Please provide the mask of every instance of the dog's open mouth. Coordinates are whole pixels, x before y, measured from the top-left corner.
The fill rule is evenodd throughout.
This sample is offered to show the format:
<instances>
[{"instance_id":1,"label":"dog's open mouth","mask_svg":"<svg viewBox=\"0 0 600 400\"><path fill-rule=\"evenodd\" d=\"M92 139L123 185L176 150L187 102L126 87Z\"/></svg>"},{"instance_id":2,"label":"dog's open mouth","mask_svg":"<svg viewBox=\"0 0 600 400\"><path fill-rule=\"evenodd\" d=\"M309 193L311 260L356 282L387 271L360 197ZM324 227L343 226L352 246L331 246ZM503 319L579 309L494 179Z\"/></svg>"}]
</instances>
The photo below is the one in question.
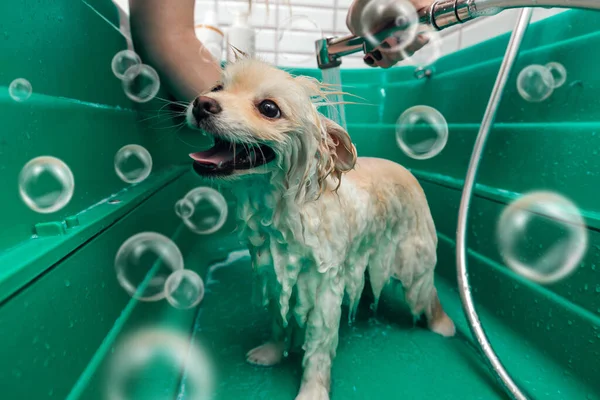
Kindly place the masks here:
<instances>
[{"instance_id":1,"label":"dog's open mouth","mask_svg":"<svg viewBox=\"0 0 600 400\"><path fill-rule=\"evenodd\" d=\"M201 175L225 175L230 174L236 170L247 170L261 166L275 159L275 153L269 146L261 144L256 145L233 143L220 138L215 138L215 143L213 147L205 151L189 154L194 161L194 170Z\"/></svg>"}]
</instances>

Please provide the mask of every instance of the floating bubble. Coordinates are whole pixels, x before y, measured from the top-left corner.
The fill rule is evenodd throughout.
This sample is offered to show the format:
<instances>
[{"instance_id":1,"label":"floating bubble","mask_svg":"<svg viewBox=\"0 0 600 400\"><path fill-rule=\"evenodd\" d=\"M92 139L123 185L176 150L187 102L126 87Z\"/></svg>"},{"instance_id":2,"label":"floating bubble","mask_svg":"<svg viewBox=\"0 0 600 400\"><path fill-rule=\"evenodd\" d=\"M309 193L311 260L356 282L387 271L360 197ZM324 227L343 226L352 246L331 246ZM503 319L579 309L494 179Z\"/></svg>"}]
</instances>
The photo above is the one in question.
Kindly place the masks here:
<instances>
[{"instance_id":1,"label":"floating bubble","mask_svg":"<svg viewBox=\"0 0 600 400\"><path fill-rule=\"evenodd\" d=\"M557 62L549 62L545 67L549 70L552 75L554 82L554 88L558 88L564 85L567 79L567 71L565 67L561 64Z\"/></svg>"},{"instance_id":2,"label":"floating bubble","mask_svg":"<svg viewBox=\"0 0 600 400\"><path fill-rule=\"evenodd\" d=\"M433 157L440 153L446 145L448 138L448 126L444 117L440 112L433 108L428 106L415 106L406 110L398 119L396 125L396 139L399 146L405 154L414 159L428 159Z\"/></svg>"},{"instance_id":3,"label":"floating bubble","mask_svg":"<svg viewBox=\"0 0 600 400\"><path fill-rule=\"evenodd\" d=\"M207 352L197 339L191 341L188 332L182 333L171 329L161 328L146 328L129 334L118 343L109 359L105 379L105 398L112 400L130 400L149 397L155 399L170 398L172 393L165 394L164 379L155 379L157 371L162 376L181 376L183 380L177 398L184 398L188 400L209 400L213 398L214 381L213 364L209 357Z\"/></svg>"},{"instance_id":4,"label":"floating bubble","mask_svg":"<svg viewBox=\"0 0 600 400\"><path fill-rule=\"evenodd\" d=\"M280 48L294 48L298 54L281 53L280 60L284 65L297 65L315 62L315 41L324 37L323 31L318 23L306 16L300 15L294 15L284 21L281 25L284 29L279 32L278 39Z\"/></svg>"},{"instance_id":5,"label":"floating bubble","mask_svg":"<svg viewBox=\"0 0 600 400\"><path fill-rule=\"evenodd\" d=\"M497 228L497 234L501 255L508 266L517 273L533 281L544 284L548 284L561 280L573 272L580 262L587 249L588 237L585 223L576 206L569 200L555 193L542 191L527 194L509 205L502 213Z\"/></svg>"},{"instance_id":6,"label":"floating bubble","mask_svg":"<svg viewBox=\"0 0 600 400\"><path fill-rule=\"evenodd\" d=\"M403 0L373 0L366 5L361 14L358 25L361 27L360 36L364 37L372 46L379 46L381 42L376 36L380 31L387 27L381 25L382 21L394 21L395 27L405 27L395 33L396 44L391 46L387 51L392 52L400 51L412 44L416 37L419 22L419 18L416 9L409 1Z\"/></svg>"},{"instance_id":7,"label":"floating bubble","mask_svg":"<svg viewBox=\"0 0 600 400\"><path fill-rule=\"evenodd\" d=\"M188 200L186 199L181 199L175 203L175 212L178 217L183 218L189 218L194 212L194 207L192 203Z\"/></svg>"},{"instance_id":8,"label":"floating bubble","mask_svg":"<svg viewBox=\"0 0 600 400\"><path fill-rule=\"evenodd\" d=\"M115 55L112 60L111 67L114 74L118 79L124 79L125 74L127 70L133 66L141 64L141 60L139 56L133 51L129 50L122 50Z\"/></svg>"},{"instance_id":9,"label":"floating bubble","mask_svg":"<svg viewBox=\"0 0 600 400\"><path fill-rule=\"evenodd\" d=\"M151 67L145 64L139 64L131 67L126 71L122 79L122 85L126 95L132 100L136 102L143 103L150 101L156 96L160 88L160 80L156 71Z\"/></svg>"},{"instance_id":10,"label":"floating bubble","mask_svg":"<svg viewBox=\"0 0 600 400\"><path fill-rule=\"evenodd\" d=\"M415 53L412 47L414 46L409 46L401 51L402 55L404 59L409 59L411 63L417 67L426 67L432 64L439 59L442 53L442 39L438 31L428 27L427 27L415 37L415 41L423 44L423 47L419 48Z\"/></svg>"},{"instance_id":11,"label":"floating bubble","mask_svg":"<svg viewBox=\"0 0 600 400\"><path fill-rule=\"evenodd\" d=\"M31 83L27 80L23 78L19 78L12 81L9 86L9 94L13 100L20 102L26 101L30 97L32 93L32 87Z\"/></svg>"},{"instance_id":12,"label":"floating bubble","mask_svg":"<svg viewBox=\"0 0 600 400\"><path fill-rule=\"evenodd\" d=\"M142 181L148 177L152 169L152 159L150 153L143 147L135 144L131 144L123 147L116 153L114 161L115 170L120 179L128 183L137 183Z\"/></svg>"},{"instance_id":13,"label":"floating bubble","mask_svg":"<svg viewBox=\"0 0 600 400\"><path fill-rule=\"evenodd\" d=\"M170 275L165 284L165 295L168 302L177 309L188 309L193 307L200 303L204 296L204 285L203 281L199 275L192 270L177 270Z\"/></svg>"},{"instance_id":14,"label":"floating bubble","mask_svg":"<svg viewBox=\"0 0 600 400\"><path fill-rule=\"evenodd\" d=\"M542 102L552 95L555 83L551 72L545 66L533 64L523 69L520 73L517 79L517 89L522 98L530 102Z\"/></svg>"},{"instance_id":15,"label":"floating bubble","mask_svg":"<svg viewBox=\"0 0 600 400\"><path fill-rule=\"evenodd\" d=\"M183 257L175 243L165 236L154 232L144 232L134 235L122 244L117 253L115 260L115 267L120 285L132 296L139 300L146 301L156 301L165 298L165 283L168 277L175 271L183 269Z\"/></svg>"},{"instance_id":16,"label":"floating bubble","mask_svg":"<svg viewBox=\"0 0 600 400\"><path fill-rule=\"evenodd\" d=\"M41 156L31 160L24 166L19 175L19 192L22 199L29 208L39 213L50 213L58 211L68 204L72 197L74 192L74 178L72 173L68 166L62 161L54 157L46 156Z\"/></svg>"},{"instance_id":17,"label":"floating bubble","mask_svg":"<svg viewBox=\"0 0 600 400\"><path fill-rule=\"evenodd\" d=\"M227 218L228 212L227 202L221 194L215 190L207 187L199 187L190 191L184 198L192 204L193 208L193 213L188 217L183 219L184 223L188 226L189 229L198 234L210 234L215 232L223 226Z\"/></svg>"}]
</instances>

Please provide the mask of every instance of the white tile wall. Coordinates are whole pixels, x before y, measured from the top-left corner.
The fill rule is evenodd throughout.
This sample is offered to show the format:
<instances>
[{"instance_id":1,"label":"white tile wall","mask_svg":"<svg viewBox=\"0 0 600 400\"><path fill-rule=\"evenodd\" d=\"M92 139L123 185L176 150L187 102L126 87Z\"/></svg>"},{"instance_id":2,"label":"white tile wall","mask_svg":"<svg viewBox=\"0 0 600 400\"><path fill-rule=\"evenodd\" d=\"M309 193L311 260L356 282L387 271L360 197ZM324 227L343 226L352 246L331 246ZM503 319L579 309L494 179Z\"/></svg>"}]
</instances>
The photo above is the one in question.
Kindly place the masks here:
<instances>
[{"instance_id":1,"label":"white tile wall","mask_svg":"<svg viewBox=\"0 0 600 400\"><path fill-rule=\"evenodd\" d=\"M257 29L257 50L261 59L283 66L293 66L316 67L314 52L314 43L317 38L344 35L348 33L346 26L346 15L352 0L252 0L252 9L251 22ZM442 40L441 53L445 55L460 49L471 46L511 30L516 22L518 10L508 10L492 17L483 17L461 26L453 27L440 32ZM248 0L196 0L197 14L201 17L201 10L212 9L216 10L220 26L226 29L232 24L234 11L248 8ZM358 54L344 58L342 67L349 68L366 67ZM562 9L535 9L532 22L551 16L563 11ZM114 0L126 13L128 0Z\"/></svg>"}]
</instances>

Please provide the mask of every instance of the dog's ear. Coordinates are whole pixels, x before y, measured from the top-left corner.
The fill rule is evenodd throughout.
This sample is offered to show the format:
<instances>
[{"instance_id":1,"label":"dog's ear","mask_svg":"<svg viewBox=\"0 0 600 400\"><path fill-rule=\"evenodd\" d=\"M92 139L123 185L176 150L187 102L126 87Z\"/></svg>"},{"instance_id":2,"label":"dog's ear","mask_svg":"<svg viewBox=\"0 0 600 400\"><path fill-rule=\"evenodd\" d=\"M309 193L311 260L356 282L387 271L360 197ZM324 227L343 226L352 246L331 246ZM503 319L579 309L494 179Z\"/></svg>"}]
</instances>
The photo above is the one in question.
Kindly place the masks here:
<instances>
[{"instance_id":1,"label":"dog's ear","mask_svg":"<svg viewBox=\"0 0 600 400\"><path fill-rule=\"evenodd\" d=\"M341 126L329 119L321 116L321 123L326 134L329 138L329 145L331 153L335 154L334 161L335 169L341 173L345 173L353 169L356 163L357 155L356 149L351 140L349 135Z\"/></svg>"}]
</instances>

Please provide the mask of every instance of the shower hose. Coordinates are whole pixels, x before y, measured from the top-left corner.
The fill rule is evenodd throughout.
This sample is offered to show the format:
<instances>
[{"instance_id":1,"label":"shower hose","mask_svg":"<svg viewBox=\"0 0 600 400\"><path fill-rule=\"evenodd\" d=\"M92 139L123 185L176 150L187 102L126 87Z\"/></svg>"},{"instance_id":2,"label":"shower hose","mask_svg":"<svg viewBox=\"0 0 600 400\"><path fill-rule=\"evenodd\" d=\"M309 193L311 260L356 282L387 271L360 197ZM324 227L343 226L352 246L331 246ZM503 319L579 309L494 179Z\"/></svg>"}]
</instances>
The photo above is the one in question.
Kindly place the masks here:
<instances>
[{"instance_id":1,"label":"shower hose","mask_svg":"<svg viewBox=\"0 0 600 400\"><path fill-rule=\"evenodd\" d=\"M467 318L471 332L476 339L476 343L488 365L509 396L513 399L520 400L527 400L527 398L508 373L495 353L484 331L475 308L470 288L467 268L466 241L466 233L469 208L475 181L485 144L493 123L505 88L519 51L520 46L532 16L532 9L526 8L520 12L515 29L513 31L492 91L478 134L470 160L466 176L459 208L456 243L457 271L458 286L464 312Z\"/></svg>"}]
</instances>

